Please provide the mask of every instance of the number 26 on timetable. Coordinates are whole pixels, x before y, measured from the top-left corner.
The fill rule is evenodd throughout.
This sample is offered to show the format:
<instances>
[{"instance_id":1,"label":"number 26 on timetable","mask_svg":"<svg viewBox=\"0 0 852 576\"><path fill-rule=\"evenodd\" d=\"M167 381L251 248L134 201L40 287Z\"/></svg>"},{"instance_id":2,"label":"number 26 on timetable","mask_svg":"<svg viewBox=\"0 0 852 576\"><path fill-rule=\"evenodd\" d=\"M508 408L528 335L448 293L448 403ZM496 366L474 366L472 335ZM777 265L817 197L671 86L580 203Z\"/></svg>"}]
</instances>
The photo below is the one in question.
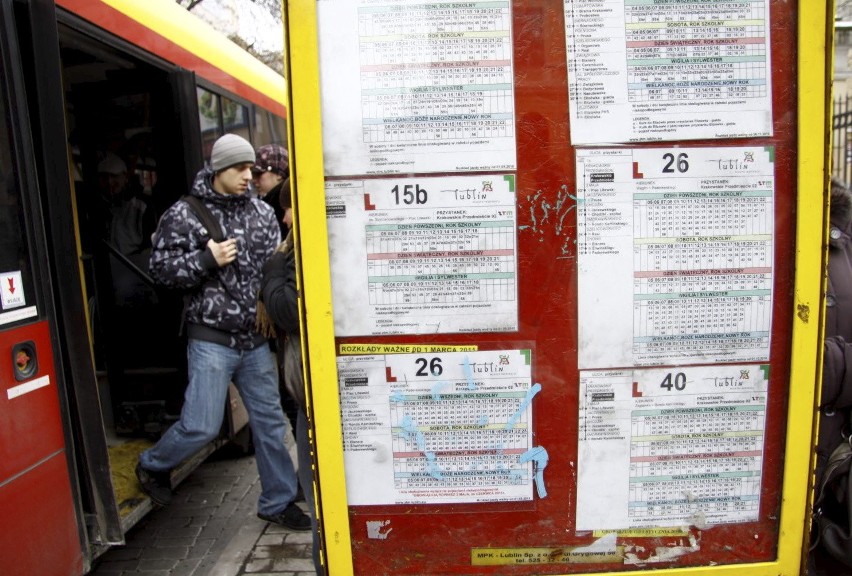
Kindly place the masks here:
<instances>
[{"instance_id":1,"label":"number 26 on timetable","mask_svg":"<svg viewBox=\"0 0 852 576\"><path fill-rule=\"evenodd\" d=\"M673 173L676 171L680 173L686 173L689 169L688 154L684 153L679 153L676 158L672 152L666 152L662 158L665 164L662 169L662 173Z\"/></svg>"}]
</instances>

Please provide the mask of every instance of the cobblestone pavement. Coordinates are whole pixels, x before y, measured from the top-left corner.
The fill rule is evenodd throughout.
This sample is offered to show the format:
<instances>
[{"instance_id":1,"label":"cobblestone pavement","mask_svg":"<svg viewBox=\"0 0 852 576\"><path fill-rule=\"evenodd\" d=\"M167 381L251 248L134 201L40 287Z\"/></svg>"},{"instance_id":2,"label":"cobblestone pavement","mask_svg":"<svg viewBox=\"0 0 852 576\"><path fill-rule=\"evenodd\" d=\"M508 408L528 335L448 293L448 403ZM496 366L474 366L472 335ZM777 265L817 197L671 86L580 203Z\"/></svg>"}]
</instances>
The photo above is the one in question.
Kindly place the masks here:
<instances>
[{"instance_id":1,"label":"cobblestone pavement","mask_svg":"<svg viewBox=\"0 0 852 576\"><path fill-rule=\"evenodd\" d=\"M153 510L126 534L126 545L111 548L98 559L90 574L94 576L127 576L134 575L157 576L315 576L311 555L311 532L294 532L256 518L256 504L260 489L254 457L224 458L221 452L213 455L176 488L172 504L165 508Z\"/></svg>"}]
</instances>

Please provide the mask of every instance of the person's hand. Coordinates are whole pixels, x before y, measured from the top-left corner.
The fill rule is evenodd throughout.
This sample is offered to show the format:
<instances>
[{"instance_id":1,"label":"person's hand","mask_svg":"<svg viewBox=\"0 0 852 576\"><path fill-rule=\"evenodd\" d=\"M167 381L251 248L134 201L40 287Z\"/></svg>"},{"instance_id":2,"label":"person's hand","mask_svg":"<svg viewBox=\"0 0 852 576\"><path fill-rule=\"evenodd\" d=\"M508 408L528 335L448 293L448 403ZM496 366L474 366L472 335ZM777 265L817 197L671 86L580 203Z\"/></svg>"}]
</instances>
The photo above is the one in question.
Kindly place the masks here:
<instances>
[{"instance_id":1,"label":"person's hand","mask_svg":"<svg viewBox=\"0 0 852 576\"><path fill-rule=\"evenodd\" d=\"M237 255L237 239L231 238L218 243L211 239L208 241L207 246L211 251L219 267L223 267L229 264L235 260Z\"/></svg>"}]
</instances>

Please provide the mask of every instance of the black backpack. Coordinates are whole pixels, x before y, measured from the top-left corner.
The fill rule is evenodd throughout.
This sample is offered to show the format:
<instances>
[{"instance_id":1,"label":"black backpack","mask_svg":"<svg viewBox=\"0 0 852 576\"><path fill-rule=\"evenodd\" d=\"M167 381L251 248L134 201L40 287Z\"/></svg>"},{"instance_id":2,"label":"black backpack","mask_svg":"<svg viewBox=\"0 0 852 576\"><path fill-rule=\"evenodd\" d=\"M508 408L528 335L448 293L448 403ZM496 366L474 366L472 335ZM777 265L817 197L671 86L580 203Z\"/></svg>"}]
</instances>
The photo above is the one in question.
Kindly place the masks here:
<instances>
[{"instance_id":1,"label":"black backpack","mask_svg":"<svg viewBox=\"0 0 852 576\"><path fill-rule=\"evenodd\" d=\"M852 527L849 522L852 517L852 448L848 439L844 439L831 454L820 481L816 487L815 494L813 527L814 531L810 548L812 551L819 545L833 557L847 566L852 567Z\"/></svg>"}]
</instances>

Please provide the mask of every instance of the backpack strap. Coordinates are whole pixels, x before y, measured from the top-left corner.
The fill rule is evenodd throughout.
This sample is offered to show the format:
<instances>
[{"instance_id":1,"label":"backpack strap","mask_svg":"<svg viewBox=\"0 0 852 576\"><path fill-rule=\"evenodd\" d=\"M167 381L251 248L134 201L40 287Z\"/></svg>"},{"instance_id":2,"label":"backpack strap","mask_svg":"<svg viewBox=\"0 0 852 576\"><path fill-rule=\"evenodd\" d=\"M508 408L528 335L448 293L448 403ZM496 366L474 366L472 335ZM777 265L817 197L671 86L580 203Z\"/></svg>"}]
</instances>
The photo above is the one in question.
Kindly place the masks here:
<instances>
[{"instance_id":1,"label":"backpack strap","mask_svg":"<svg viewBox=\"0 0 852 576\"><path fill-rule=\"evenodd\" d=\"M210 236L217 243L225 240L225 236L221 225L207 206L200 198L188 194L181 197L190 208L199 220ZM183 335L185 327L185 317L193 292L184 293L179 333Z\"/></svg>"},{"instance_id":2,"label":"backpack strap","mask_svg":"<svg viewBox=\"0 0 852 576\"><path fill-rule=\"evenodd\" d=\"M204 202L197 197L188 194L180 198L187 203L195 214L210 236L216 242L222 242L225 238L221 225Z\"/></svg>"}]
</instances>

